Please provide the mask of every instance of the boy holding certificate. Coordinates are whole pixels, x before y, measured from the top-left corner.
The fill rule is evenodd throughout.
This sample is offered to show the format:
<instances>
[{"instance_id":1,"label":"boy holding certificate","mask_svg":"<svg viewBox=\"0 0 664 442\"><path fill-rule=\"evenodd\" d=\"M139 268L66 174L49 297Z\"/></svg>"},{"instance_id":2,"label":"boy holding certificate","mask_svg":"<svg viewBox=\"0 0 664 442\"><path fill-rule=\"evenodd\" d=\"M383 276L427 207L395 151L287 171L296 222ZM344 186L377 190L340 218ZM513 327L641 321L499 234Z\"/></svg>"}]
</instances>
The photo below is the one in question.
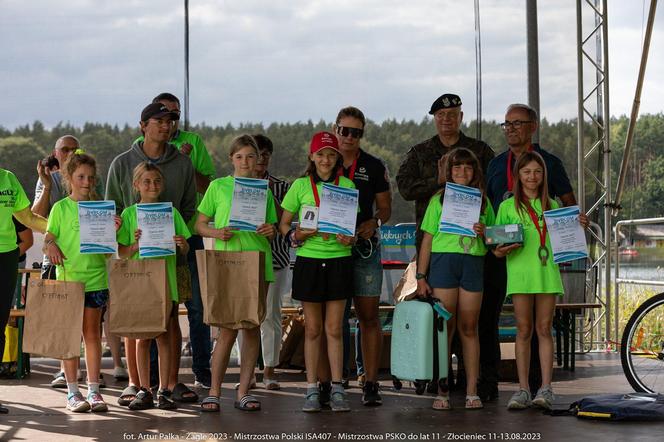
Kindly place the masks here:
<instances>
[{"instance_id":1,"label":"boy holding certificate","mask_svg":"<svg viewBox=\"0 0 664 442\"><path fill-rule=\"evenodd\" d=\"M196 229L202 236L216 238L215 245L216 250L237 251L259 251L265 253L265 279L268 283L274 280L271 248L270 243L276 233L275 225L277 218L274 200L270 190L266 188L265 219L254 231L240 230L236 227L229 227L234 199L235 178L253 178L259 148L251 135L242 135L232 140L230 152L230 160L234 169L234 175L215 179L208 188L198 209L199 213L196 224ZM261 405L258 399L248 393L259 351L260 327L242 329L243 336L240 380L235 407L245 411L258 411ZM207 412L218 412L220 408L219 398L222 382L238 330L221 327L217 346L213 354L212 363L212 381L209 395L201 402L201 410ZM207 226L210 220L214 220L214 228Z\"/></svg>"},{"instance_id":2,"label":"boy holding certificate","mask_svg":"<svg viewBox=\"0 0 664 442\"><path fill-rule=\"evenodd\" d=\"M467 380L467 391L465 407L469 409L483 408L483 404L477 394L477 381L479 373L479 351L478 322L483 290L483 258L487 251L483 238L485 226L493 225L495 216L491 204L485 196L483 175L478 159L469 149L457 148L446 155L444 165L444 183L452 183L463 186L470 191L478 190L479 219L470 226L472 230L464 234L450 233L442 219L444 203L450 206L455 202L444 200L445 191L443 190L431 198L422 223L423 238L418 259L416 276L419 296L434 296L442 301L444 307L455 316L447 322L448 330L448 339L450 344L455 331L458 327L464 358ZM434 409L445 410L450 408L449 396L445 394L436 397L432 406Z\"/></svg>"}]
</instances>

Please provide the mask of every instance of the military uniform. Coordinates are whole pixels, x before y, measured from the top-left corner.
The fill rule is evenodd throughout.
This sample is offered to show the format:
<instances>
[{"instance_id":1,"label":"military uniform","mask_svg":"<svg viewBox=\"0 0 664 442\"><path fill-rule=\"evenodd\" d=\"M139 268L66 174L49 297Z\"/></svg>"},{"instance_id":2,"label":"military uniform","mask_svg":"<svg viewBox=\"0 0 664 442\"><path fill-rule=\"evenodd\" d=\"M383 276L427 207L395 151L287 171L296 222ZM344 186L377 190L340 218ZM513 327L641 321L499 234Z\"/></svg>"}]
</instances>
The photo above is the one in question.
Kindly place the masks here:
<instances>
[{"instance_id":1,"label":"military uniform","mask_svg":"<svg viewBox=\"0 0 664 442\"><path fill-rule=\"evenodd\" d=\"M494 157L494 153L490 146L482 141L467 136L459 131L459 138L453 146L444 146L437 134L428 140L414 146L408 151L406 158L399 168L396 178L399 191L403 198L408 201L415 200L417 232L416 241L418 250L422 240L422 233L419 228L427 208L429 200L441 187L438 181L438 162L441 157L453 149L461 147L470 149L478 158L485 174L489 163Z\"/></svg>"}]
</instances>

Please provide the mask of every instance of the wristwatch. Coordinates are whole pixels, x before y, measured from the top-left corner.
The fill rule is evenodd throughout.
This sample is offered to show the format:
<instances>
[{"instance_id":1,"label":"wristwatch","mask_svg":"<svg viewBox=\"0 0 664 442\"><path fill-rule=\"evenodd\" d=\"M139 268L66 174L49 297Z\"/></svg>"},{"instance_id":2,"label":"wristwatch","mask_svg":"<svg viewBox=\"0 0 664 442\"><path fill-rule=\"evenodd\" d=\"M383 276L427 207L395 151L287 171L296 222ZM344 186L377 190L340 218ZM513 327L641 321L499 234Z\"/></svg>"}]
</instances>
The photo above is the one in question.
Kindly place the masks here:
<instances>
[{"instance_id":1,"label":"wristwatch","mask_svg":"<svg viewBox=\"0 0 664 442\"><path fill-rule=\"evenodd\" d=\"M425 279L426 278L426 274L421 273L417 272L415 276L416 280L418 280Z\"/></svg>"}]
</instances>

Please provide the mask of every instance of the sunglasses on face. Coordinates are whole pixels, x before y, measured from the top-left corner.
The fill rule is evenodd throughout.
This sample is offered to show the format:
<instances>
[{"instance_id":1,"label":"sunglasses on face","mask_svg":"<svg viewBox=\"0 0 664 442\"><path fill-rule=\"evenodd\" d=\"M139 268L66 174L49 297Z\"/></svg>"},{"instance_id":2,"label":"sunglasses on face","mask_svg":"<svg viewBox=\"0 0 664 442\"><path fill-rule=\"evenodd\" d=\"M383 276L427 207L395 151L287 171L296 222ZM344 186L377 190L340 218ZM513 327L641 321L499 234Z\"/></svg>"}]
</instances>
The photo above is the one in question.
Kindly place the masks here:
<instances>
[{"instance_id":1,"label":"sunglasses on face","mask_svg":"<svg viewBox=\"0 0 664 442\"><path fill-rule=\"evenodd\" d=\"M363 129L349 127L343 126L338 126L337 129L337 133L342 136L344 137L348 137L349 136L355 138L362 138L363 134Z\"/></svg>"}]
</instances>

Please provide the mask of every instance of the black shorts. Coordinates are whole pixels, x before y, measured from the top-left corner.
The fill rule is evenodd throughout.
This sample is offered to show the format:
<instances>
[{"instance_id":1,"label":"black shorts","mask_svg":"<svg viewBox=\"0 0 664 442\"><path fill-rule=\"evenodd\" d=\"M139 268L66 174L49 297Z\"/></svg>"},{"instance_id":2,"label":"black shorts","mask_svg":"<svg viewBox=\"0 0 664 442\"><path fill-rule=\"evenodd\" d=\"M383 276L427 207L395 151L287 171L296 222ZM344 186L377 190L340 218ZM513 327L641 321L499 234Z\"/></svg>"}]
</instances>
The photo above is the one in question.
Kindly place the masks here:
<instances>
[{"instance_id":1,"label":"black shorts","mask_svg":"<svg viewBox=\"0 0 664 442\"><path fill-rule=\"evenodd\" d=\"M297 256L293 270L292 289L292 298L302 302L321 302L350 299L353 294L353 260L351 256L338 258L320 259Z\"/></svg>"}]
</instances>

